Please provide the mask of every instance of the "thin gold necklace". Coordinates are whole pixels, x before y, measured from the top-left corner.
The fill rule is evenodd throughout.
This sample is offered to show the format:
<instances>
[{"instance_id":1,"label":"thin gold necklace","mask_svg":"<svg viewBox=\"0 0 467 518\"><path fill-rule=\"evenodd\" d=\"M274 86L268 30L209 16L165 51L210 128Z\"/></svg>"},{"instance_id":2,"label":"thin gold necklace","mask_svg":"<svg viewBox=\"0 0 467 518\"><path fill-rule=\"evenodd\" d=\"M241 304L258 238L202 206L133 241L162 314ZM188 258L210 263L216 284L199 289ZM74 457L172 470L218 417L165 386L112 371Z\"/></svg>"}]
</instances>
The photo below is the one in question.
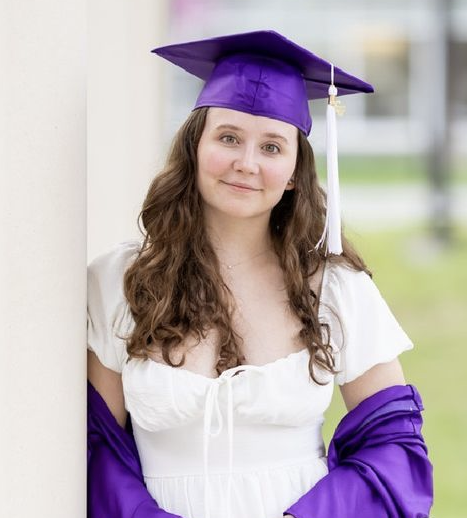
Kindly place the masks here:
<instances>
[{"instance_id":1,"label":"thin gold necklace","mask_svg":"<svg viewBox=\"0 0 467 518\"><path fill-rule=\"evenodd\" d=\"M270 251L269 247L268 249L265 250L251 257L241 261L234 264L228 264L224 263L221 261L219 261L221 265L225 267L230 270L231 269L244 263L252 260Z\"/></svg>"}]
</instances>

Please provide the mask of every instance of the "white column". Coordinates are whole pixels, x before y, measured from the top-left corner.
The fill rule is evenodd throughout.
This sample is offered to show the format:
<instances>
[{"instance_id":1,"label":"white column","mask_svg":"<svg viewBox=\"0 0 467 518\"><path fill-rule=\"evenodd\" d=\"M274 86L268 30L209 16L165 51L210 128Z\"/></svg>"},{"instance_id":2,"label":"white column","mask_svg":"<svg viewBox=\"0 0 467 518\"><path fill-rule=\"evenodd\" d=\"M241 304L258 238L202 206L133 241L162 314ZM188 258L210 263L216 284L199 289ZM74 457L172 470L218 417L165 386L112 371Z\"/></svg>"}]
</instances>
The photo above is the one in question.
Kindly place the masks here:
<instances>
[{"instance_id":1,"label":"white column","mask_svg":"<svg viewBox=\"0 0 467 518\"><path fill-rule=\"evenodd\" d=\"M167 43L168 19L168 0L161 0L94 0L88 3L89 21L88 88L88 260L120 241L139 237L137 217L151 180L161 165L163 133L161 112L164 108L164 80L160 73L162 60L150 52L154 47Z\"/></svg>"},{"instance_id":2,"label":"white column","mask_svg":"<svg viewBox=\"0 0 467 518\"><path fill-rule=\"evenodd\" d=\"M84 0L43 0L39 2L22 0L0 2L0 363L0 516L11 518L85 518L85 332L86 229L85 196L86 192L85 147L85 49L86 17Z\"/></svg>"}]
</instances>

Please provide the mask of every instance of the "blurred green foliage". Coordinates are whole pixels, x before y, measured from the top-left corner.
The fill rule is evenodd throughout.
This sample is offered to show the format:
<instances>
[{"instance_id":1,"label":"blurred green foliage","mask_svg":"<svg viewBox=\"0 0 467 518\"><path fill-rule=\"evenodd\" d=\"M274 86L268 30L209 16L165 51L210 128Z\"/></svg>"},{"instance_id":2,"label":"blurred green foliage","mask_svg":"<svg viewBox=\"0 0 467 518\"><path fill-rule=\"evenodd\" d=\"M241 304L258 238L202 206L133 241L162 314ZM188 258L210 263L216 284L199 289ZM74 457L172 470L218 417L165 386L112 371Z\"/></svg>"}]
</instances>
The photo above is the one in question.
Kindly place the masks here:
<instances>
[{"instance_id":1,"label":"blurred green foliage","mask_svg":"<svg viewBox=\"0 0 467 518\"><path fill-rule=\"evenodd\" d=\"M426 182L426 157L419 155L401 155L393 156L369 155L365 156L351 155L340 155L339 160L339 167L340 179L343 184L401 184ZM453 184L467 183L467 162L460 157L452 159L452 180ZM324 156L316 155L316 162L318 174L323 185L325 185L326 165Z\"/></svg>"},{"instance_id":2,"label":"blurred green foliage","mask_svg":"<svg viewBox=\"0 0 467 518\"><path fill-rule=\"evenodd\" d=\"M375 232L349 236L363 256L373 273L373 277L381 292L404 329L408 333L415 345L415 349L400 355L407 383L412 383L420 390L425 406L423 431L434 468L435 478L435 503L431 517L436 518L465 518L467 514L466 470L467 454L467 406L465 398L467 393L467 228L455 228L452 243L448 246L437 243L430 237L427 229L419 228ZM327 444L338 421L346 413L337 388L324 427L324 435Z\"/></svg>"}]
</instances>

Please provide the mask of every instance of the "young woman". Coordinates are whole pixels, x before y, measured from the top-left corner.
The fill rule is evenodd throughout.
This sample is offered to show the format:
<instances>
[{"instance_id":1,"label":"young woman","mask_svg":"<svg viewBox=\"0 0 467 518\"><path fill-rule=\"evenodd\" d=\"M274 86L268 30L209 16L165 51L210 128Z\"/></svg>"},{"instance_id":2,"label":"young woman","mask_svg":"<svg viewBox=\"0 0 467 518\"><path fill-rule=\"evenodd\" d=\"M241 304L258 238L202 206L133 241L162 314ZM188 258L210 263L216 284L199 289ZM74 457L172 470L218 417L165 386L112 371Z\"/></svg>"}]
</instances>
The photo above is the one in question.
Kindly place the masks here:
<instances>
[{"instance_id":1,"label":"young woman","mask_svg":"<svg viewBox=\"0 0 467 518\"><path fill-rule=\"evenodd\" d=\"M431 468L420 432L420 403L415 388L406 385L397 355L413 347L378 292L362 259L343 237L341 254L329 254L318 244L326 228L326 198L318 183L312 150L307 138L311 126L306 99L323 95L323 71L333 70L332 83L344 92L371 91L370 86L335 68L275 33L263 31L157 49L158 53L208 81L193 111L176 136L164 170L152 182L140 215L144 229L142 242L124 242L97 259L89 267L88 340L90 399L90 516L180 516L184 518L278 518L284 514L298 517L351 516L410 516L427 516L431 501ZM327 459L321 433L324 413L331 400L334 381L338 383L349 413L336 435ZM129 414L137 450L129 448L142 464L128 468L128 452L109 436L122 434ZM119 425L104 420L113 432L104 432L99 420L107 408ZM350 454L342 452L364 430ZM108 449L104 460L99 448Z\"/></svg>"}]
</instances>

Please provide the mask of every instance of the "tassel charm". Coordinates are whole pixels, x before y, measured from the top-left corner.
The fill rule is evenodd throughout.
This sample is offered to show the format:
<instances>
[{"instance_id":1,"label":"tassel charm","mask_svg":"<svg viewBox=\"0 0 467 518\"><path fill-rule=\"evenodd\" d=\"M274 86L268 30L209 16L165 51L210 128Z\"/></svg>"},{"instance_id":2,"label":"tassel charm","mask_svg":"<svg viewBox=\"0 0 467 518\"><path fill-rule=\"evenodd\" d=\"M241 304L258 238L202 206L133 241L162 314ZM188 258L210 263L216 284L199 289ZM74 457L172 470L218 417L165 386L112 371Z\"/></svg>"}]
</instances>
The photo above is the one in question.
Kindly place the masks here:
<instances>
[{"instance_id":1,"label":"tassel charm","mask_svg":"<svg viewBox=\"0 0 467 518\"><path fill-rule=\"evenodd\" d=\"M336 99L336 95L329 95L329 98L328 103L334 106L335 111L338 116L342 116L345 114L346 108L346 107L340 100Z\"/></svg>"},{"instance_id":2,"label":"tassel charm","mask_svg":"<svg viewBox=\"0 0 467 518\"><path fill-rule=\"evenodd\" d=\"M326 243L326 251L327 255L332 254L338 255L342 254L341 221L340 196L338 165L336 113L342 114L345 109L336 98L337 94L337 89L334 84L334 68L331 64L331 84L328 91L329 96L326 114L327 127L326 138L327 166L327 207L325 225L322 236L316 246L317 249Z\"/></svg>"}]
</instances>

